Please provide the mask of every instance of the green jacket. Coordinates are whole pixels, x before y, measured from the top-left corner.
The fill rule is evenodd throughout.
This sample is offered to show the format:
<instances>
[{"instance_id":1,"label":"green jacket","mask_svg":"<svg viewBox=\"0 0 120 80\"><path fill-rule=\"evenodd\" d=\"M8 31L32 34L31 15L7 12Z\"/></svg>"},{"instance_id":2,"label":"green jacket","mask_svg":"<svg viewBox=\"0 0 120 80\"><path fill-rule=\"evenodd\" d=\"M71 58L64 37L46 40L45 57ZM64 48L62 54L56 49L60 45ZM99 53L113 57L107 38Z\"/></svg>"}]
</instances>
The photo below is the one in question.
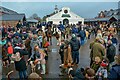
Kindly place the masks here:
<instances>
[{"instance_id":1,"label":"green jacket","mask_svg":"<svg viewBox=\"0 0 120 80\"><path fill-rule=\"evenodd\" d=\"M105 55L105 47L101 44L97 42L95 42L92 47L91 57L94 62L95 58L96 57L98 57L96 56L100 57L101 61L102 60L104 55Z\"/></svg>"}]
</instances>

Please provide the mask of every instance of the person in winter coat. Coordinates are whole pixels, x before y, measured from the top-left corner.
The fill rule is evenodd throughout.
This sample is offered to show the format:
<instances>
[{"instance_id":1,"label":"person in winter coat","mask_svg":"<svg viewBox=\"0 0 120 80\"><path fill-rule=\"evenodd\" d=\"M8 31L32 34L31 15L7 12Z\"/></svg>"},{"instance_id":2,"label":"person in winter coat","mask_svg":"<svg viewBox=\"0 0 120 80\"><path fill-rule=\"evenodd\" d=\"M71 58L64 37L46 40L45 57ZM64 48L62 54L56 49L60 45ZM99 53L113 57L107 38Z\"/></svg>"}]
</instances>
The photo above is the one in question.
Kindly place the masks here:
<instances>
[{"instance_id":1,"label":"person in winter coat","mask_svg":"<svg viewBox=\"0 0 120 80\"><path fill-rule=\"evenodd\" d=\"M81 41L80 42L81 45L84 45L86 36L86 34L84 30L81 30L78 35L79 36Z\"/></svg>"},{"instance_id":2,"label":"person in winter coat","mask_svg":"<svg viewBox=\"0 0 120 80\"><path fill-rule=\"evenodd\" d=\"M85 80L95 80L95 73L94 69L90 68L88 68L86 69Z\"/></svg>"},{"instance_id":3,"label":"person in winter coat","mask_svg":"<svg viewBox=\"0 0 120 80\"><path fill-rule=\"evenodd\" d=\"M96 79L100 80L103 79L101 80L106 79L107 79L108 75L107 67L108 65L108 61L106 57L105 59L102 60L104 61L102 61L98 70L95 75L96 75Z\"/></svg>"},{"instance_id":4,"label":"person in winter coat","mask_svg":"<svg viewBox=\"0 0 120 80\"><path fill-rule=\"evenodd\" d=\"M28 38L25 40L25 46L29 54L28 53L28 58L30 58L30 57L32 53L32 51L31 53L32 49L30 45L32 38L32 34L29 34Z\"/></svg>"},{"instance_id":5,"label":"person in winter coat","mask_svg":"<svg viewBox=\"0 0 120 80\"><path fill-rule=\"evenodd\" d=\"M91 50L92 50L91 55L90 53L92 61L95 61L95 57L98 57L96 56L100 57L100 60L102 60L105 55L105 48L102 43L102 40L100 39L98 39L98 41L94 43Z\"/></svg>"},{"instance_id":6,"label":"person in winter coat","mask_svg":"<svg viewBox=\"0 0 120 80\"><path fill-rule=\"evenodd\" d=\"M13 53L13 48L11 42L8 42L8 49L7 47L8 56L11 57Z\"/></svg>"},{"instance_id":7,"label":"person in winter coat","mask_svg":"<svg viewBox=\"0 0 120 80\"><path fill-rule=\"evenodd\" d=\"M77 40L75 33L74 35L73 33L72 38L70 41L71 50L72 54L73 63L71 64L75 65L73 64L78 64L79 62L79 55L80 43L78 39Z\"/></svg>"},{"instance_id":8,"label":"person in winter coat","mask_svg":"<svg viewBox=\"0 0 120 80\"><path fill-rule=\"evenodd\" d=\"M12 54L13 54L13 47L11 43L12 42L8 42L7 53L9 54L7 54L9 59L9 63L10 63Z\"/></svg>"},{"instance_id":9,"label":"person in winter coat","mask_svg":"<svg viewBox=\"0 0 120 80\"><path fill-rule=\"evenodd\" d=\"M38 45L39 47L39 41L37 37L39 37L35 34L32 39L30 43L30 47L32 48L32 55L34 55L34 49L35 45Z\"/></svg>"},{"instance_id":10,"label":"person in winter coat","mask_svg":"<svg viewBox=\"0 0 120 80\"><path fill-rule=\"evenodd\" d=\"M74 27L72 29L72 34L77 34L78 32L78 28L76 28L75 24Z\"/></svg>"},{"instance_id":11,"label":"person in winter coat","mask_svg":"<svg viewBox=\"0 0 120 80\"><path fill-rule=\"evenodd\" d=\"M95 36L101 39L102 39L102 34L101 30L98 30L97 32L97 36Z\"/></svg>"},{"instance_id":12,"label":"person in winter coat","mask_svg":"<svg viewBox=\"0 0 120 80\"><path fill-rule=\"evenodd\" d=\"M113 35L111 39L112 42L115 47L118 43L118 41L114 35Z\"/></svg>"},{"instance_id":13,"label":"person in winter coat","mask_svg":"<svg viewBox=\"0 0 120 80\"><path fill-rule=\"evenodd\" d=\"M119 54L115 56L115 66L114 64L110 70L109 74L108 75L108 80L120 80L120 54Z\"/></svg>"},{"instance_id":14,"label":"person in winter coat","mask_svg":"<svg viewBox=\"0 0 120 80\"><path fill-rule=\"evenodd\" d=\"M94 43L96 43L99 39L100 38L96 38L92 43L91 41L89 48L91 49L90 53L90 57L91 61L90 62L90 67L94 61L93 61L92 57L93 53L93 48L92 50Z\"/></svg>"},{"instance_id":15,"label":"person in winter coat","mask_svg":"<svg viewBox=\"0 0 120 80\"><path fill-rule=\"evenodd\" d=\"M62 67L64 64L64 44L65 46L64 41L65 40L61 41L61 43L60 47L59 52L61 59L61 63L60 67Z\"/></svg>"},{"instance_id":16,"label":"person in winter coat","mask_svg":"<svg viewBox=\"0 0 120 80\"><path fill-rule=\"evenodd\" d=\"M76 69L76 70L73 75L73 80L84 80L85 78L81 69Z\"/></svg>"},{"instance_id":17,"label":"person in winter coat","mask_svg":"<svg viewBox=\"0 0 120 80\"><path fill-rule=\"evenodd\" d=\"M17 33L13 39L13 43L12 41L13 45L14 46L15 46L19 44L22 44L23 42L21 38L20 38L18 34Z\"/></svg>"},{"instance_id":18,"label":"person in winter coat","mask_svg":"<svg viewBox=\"0 0 120 80\"><path fill-rule=\"evenodd\" d=\"M38 47L42 48L43 46L43 38L42 31L39 31L38 34L38 38L40 46Z\"/></svg>"},{"instance_id":19,"label":"person in winter coat","mask_svg":"<svg viewBox=\"0 0 120 80\"><path fill-rule=\"evenodd\" d=\"M12 57L12 61L13 59L15 63L15 68L19 73L20 80L27 79L27 68L26 63L24 59L24 57L23 57L26 52L24 52L20 46L16 46L14 49L14 54L10 57Z\"/></svg>"},{"instance_id":20,"label":"person in winter coat","mask_svg":"<svg viewBox=\"0 0 120 80\"><path fill-rule=\"evenodd\" d=\"M64 49L64 67L66 64L69 68L70 65L71 67L72 61L71 48L69 44L69 41L66 40L65 42Z\"/></svg>"},{"instance_id":21,"label":"person in winter coat","mask_svg":"<svg viewBox=\"0 0 120 80\"><path fill-rule=\"evenodd\" d=\"M9 65L9 58L7 54L7 51L5 47L6 46L2 46L2 55L3 67L5 67Z\"/></svg>"},{"instance_id":22,"label":"person in winter coat","mask_svg":"<svg viewBox=\"0 0 120 80\"><path fill-rule=\"evenodd\" d=\"M107 54L106 53L108 60L109 58L109 62L111 65L113 61L114 63L114 58L116 53L116 49L114 45L113 45L111 40L108 40L108 41Z\"/></svg>"},{"instance_id":23,"label":"person in winter coat","mask_svg":"<svg viewBox=\"0 0 120 80\"><path fill-rule=\"evenodd\" d=\"M100 66L101 61L99 57L95 57L95 61L92 63L91 68L95 70L95 74L96 73Z\"/></svg>"}]
</instances>

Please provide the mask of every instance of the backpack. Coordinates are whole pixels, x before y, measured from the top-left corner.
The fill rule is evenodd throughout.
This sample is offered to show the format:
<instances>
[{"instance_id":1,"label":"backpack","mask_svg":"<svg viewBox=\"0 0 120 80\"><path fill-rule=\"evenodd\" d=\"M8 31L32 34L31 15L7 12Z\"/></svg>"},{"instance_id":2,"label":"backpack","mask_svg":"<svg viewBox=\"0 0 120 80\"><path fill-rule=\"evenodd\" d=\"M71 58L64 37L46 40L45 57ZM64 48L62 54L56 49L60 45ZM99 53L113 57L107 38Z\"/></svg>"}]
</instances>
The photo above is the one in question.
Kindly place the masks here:
<instances>
[{"instance_id":1,"label":"backpack","mask_svg":"<svg viewBox=\"0 0 120 80\"><path fill-rule=\"evenodd\" d=\"M71 39L71 47L73 51L75 51L79 50L80 46L80 44L79 40L73 41Z\"/></svg>"}]
</instances>

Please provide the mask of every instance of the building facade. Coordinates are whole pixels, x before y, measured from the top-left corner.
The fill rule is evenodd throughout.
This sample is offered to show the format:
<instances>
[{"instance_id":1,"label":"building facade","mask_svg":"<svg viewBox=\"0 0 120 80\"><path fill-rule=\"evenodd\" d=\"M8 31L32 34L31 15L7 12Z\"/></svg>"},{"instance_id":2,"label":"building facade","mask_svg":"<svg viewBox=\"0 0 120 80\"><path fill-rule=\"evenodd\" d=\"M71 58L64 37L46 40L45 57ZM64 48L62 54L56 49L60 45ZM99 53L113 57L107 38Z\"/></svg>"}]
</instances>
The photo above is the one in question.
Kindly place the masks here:
<instances>
[{"instance_id":1,"label":"building facade","mask_svg":"<svg viewBox=\"0 0 120 80\"><path fill-rule=\"evenodd\" d=\"M0 26L4 25L5 26L11 26L15 27L19 21L23 22L27 20L26 19L25 14L20 14L14 11L0 6L0 23L1 25Z\"/></svg>"},{"instance_id":2,"label":"building facade","mask_svg":"<svg viewBox=\"0 0 120 80\"><path fill-rule=\"evenodd\" d=\"M120 9L113 9L115 10L111 9L110 10L106 11L108 10L101 11L100 13L97 14L99 15L94 18L89 19L85 19L85 23L87 24L91 24L100 23L101 24L108 23L113 24L111 23L116 23L120 22Z\"/></svg>"},{"instance_id":3,"label":"building facade","mask_svg":"<svg viewBox=\"0 0 120 80\"><path fill-rule=\"evenodd\" d=\"M79 23L84 24L84 18L81 17L71 11L70 8L66 7L63 7L62 10L56 11L59 9L55 8L55 13L50 16L49 15L46 19L46 22L50 22L54 24L59 24L61 21L64 25L67 24L75 24Z\"/></svg>"}]
</instances>

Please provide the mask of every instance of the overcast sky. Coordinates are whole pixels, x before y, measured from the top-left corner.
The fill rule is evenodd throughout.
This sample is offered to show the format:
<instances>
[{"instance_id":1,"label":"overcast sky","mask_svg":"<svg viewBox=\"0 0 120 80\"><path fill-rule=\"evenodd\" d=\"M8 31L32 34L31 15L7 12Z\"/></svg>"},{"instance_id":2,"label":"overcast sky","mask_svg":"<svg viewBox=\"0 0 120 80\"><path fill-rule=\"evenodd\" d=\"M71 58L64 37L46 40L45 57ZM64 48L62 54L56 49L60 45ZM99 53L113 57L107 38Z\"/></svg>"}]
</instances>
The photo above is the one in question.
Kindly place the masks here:
<instances>
[{"instance_id":1,"label":"overcast sky","mask_svg":"<svg viewBox=\"0 0 120 80\"><path fill-rule=\"evenodd\" d=\"M117 9L118 7L118 2L2 2L2 4L0 4L2 6L15 11L19 13L25 13L27 17L31 16L32 14L37 13L41 18L46 15L52 13L54 10L55 5L58 5L58 8L61 9L63 7L70 7L71 11L72 11L80 16L84 18L92 18L96 16L97 16L98 12L102 11L101 10L105 11L103 10ZM8 0L6 0L6 1L10 1ZM29 0L24 0L27 1ZM1 0L3 1L5 1L3 0Z\"/></svg>"}]
</instances>

